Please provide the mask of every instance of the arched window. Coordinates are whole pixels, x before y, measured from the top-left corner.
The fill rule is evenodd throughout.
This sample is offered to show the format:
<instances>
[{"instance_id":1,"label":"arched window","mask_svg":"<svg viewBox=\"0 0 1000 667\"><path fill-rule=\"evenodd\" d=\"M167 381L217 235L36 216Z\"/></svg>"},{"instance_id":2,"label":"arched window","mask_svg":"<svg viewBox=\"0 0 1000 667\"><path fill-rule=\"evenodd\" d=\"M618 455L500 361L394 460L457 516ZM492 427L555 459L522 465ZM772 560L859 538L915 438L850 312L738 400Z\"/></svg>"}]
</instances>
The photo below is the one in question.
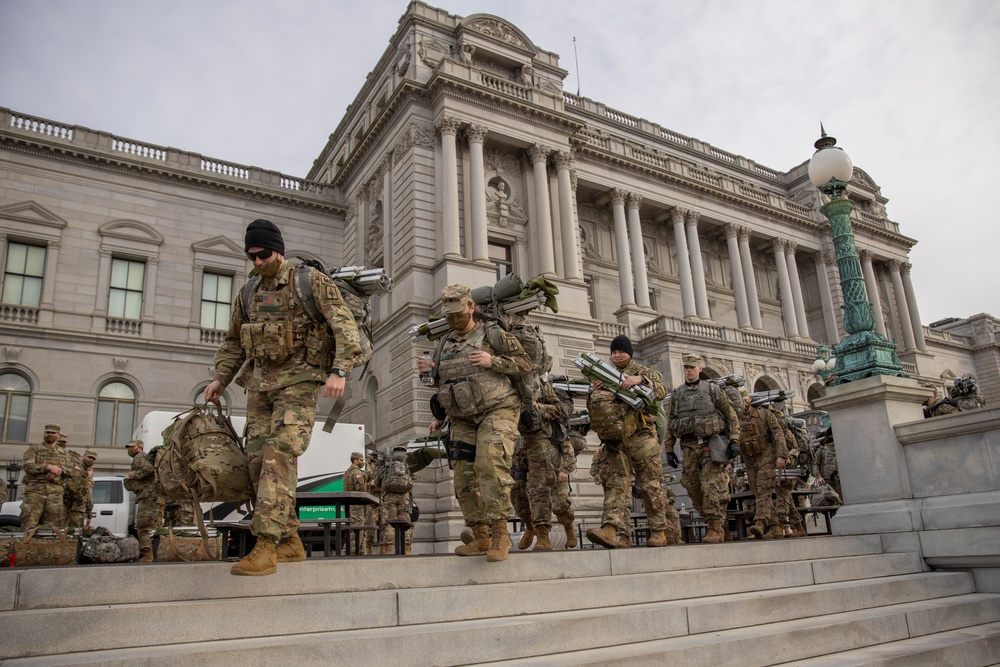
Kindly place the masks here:
<instances>
[{"instance_id":1,"label":"arched window","mask_svg":"<svg viewBox=\"0 0 1000 667\"><path fill-rule=\"evenodd\" d=\"M7 442L26 442L28 418L31 395L31 387L27 380L20 375L13 373L0 374L0 416L2 416L2 431L0 441Z\"/></svg>"},{"instance_id":2,"label":"arched window","mask_svg":"<svg viewBox=\"0 0 1000 667\"><path fill-rule=\"evenodd\" d=\"M95 439L95 444L122 446L126 444L131 437L134 429L135 407L135 394L132 388L121 382L113 382L104 386L99 393Z\"/></svg>"}]
</instances>

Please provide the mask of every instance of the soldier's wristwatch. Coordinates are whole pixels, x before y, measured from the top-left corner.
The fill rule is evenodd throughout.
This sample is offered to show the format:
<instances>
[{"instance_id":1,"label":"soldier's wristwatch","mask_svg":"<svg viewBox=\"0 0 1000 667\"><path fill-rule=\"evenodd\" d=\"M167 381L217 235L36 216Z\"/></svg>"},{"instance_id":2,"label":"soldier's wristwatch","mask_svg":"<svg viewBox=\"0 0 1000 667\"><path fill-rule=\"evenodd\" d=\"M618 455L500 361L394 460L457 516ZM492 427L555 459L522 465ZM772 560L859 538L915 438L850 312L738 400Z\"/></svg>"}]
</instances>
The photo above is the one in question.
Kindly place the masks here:
<instances>
[{"instance_id":1,"label":"soldier's wristwatch","mask_svg":"<svg viewBox=\"0 0 1000 667\"><path fill-rule=\"evenodd\" d=\"M339 376L343 378L347 378L347 371L342 369L333 369L330 374L334 374Z\"/></svg>"}]
</instances>

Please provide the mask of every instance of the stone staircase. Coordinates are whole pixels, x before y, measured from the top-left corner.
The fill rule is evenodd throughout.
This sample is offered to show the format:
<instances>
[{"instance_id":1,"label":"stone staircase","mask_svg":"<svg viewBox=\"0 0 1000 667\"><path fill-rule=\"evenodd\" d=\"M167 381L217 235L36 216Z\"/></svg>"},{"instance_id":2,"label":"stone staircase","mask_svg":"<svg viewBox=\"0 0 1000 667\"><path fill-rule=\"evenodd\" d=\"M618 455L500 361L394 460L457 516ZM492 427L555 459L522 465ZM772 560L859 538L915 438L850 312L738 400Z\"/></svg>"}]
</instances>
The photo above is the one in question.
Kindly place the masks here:
<instances>
[{"instance_id":1,"label":"stone staircase","mask_svg":"<svg viewBox=\"0 0 1000 667\"><path fill-rule=\"evenodd\" d=\"M0 665L325 665L685 665L782 665L815 666L878 665L1000 665L1000 595L977 593L970 573L925 571L915 553L884 553L879 535L631 549L512 554L504 564L447 555L316 560L281 566L277 575L259 578L229 576L226 563L167 564L0 570Z\"/></svg>"}]
</instances>

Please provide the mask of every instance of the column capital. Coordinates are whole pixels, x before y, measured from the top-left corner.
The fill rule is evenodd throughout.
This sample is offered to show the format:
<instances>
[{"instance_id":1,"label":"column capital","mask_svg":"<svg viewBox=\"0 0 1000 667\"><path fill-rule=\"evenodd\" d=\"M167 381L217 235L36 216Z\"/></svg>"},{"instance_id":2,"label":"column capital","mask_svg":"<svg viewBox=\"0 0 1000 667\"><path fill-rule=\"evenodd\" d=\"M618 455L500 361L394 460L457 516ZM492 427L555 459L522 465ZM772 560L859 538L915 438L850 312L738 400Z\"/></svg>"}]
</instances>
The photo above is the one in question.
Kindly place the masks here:
<instances>
[{"instance_id":1,"label":"column capital","mask_svg":"<svg viewBox=\"0 0 1000 667\"><path fill-rule=\"evenodd\" d=\"M532 162L536 164L539 162L545 162L551 152L551 149L541 144L535 143L526 150Z\"/></svg>"},{"instance_id":2,"label":"column capital","mask_svg":"<svg viewBox=\"0 0 1000 667\"><path fill-rule=\"evenodd\" d=\"M633 192L628 192L626 199L627 209L630 210L634 209L637 210L641 207L641 205L643 198L640 194Z\"/></svg>"},{"instance_id":3,"label":"column capital","mask_svg":"<svg viewBox=\"0 0 1000 667\"><path fill-rule=\"evenodd\" d=\"M732 238L737 238L740 233L740 226L733 223L725 223L724 227L725 233L727 239Z\"/></svg>"},{"instance_id":4,"label":"column capital","mask_svg":"<svg viewBox=\"0 0 1000 667\"><path fill-rule=\"evenodd\" d=\"M483 126L476 123L465 128L464 132L466 140L470 143L484 143L484 142L489 130Z\"/></svg>"},{"instance_id":5,"label":"column capital","mask_svg":"<svg viewBox=\"0 0 1000 667\"><path fill-rule=\"evenodd\" d=\"M871 250L863 248L857 248L858 252L859 260L863 262L872 263L873 257Z\"/></svg>"},{"instance_id":6,"label":"column capital","mask_svg":"<svg viewBox=\"0 0 1000 667\"><path fill-rule=\"evenodd\" d=\"M103 258L108 258L112 257L112 253L113 254L111 250L106 248L101 248L99 251L99 256Z\"/></svg>"},{"instance_id":7,"label":"column capital","mask_svg":"<svg viewBox=\"0 0 1000 667\"><path fill-rule=\"evenodd\" d=\"M441 119L435 126L436 131L441 135L449 135L456 136L462 122L456 118L447 116Z\"/></svg>"},{"instance_id":8,"label":"column capital","mask_svg":"<svg viewBox=\"0 0 1000 667\"><path fill-rule=\"evenodd\" d=\"M889 268L892 273L900 273L902 266L905 262L897 258L893 258L888 261Z\"/></svg>"},{"instance_id":9,"label":"column capital","mask_svg":"<svg viewBox=\"0 0 1000 667\"><path fill-rule=\"evenodd\" d=\"M786 240L776 237L771 240L771 246L773 251L777 253L779 252L784 253L784 250L787 243Z\"/></svg>"},{"instance_id":10,"label":"column capital","mask_svg":"<svg viewBox=\"0 0 1000 667\"><path fill-rule=\"evenodd\" d=\"M675 224L679 223L683 224L687 211L679 207L676 207L671 210L671 218L673 223Z\"/></svg>"},{"instance_id":11,"label":"column capital","mask_svg":"<svg viewBox=\"0 0 1000 667\"><path fill-rule=\"evenodd\" d=\"M903 261L900 266L901 272L904 276L908 276L912 268L912 264L908 261Z\"/></svg>"},{"instance_id":12,"label":"column capital","mask_svg":"<svg viewBox=\"0 0 1000 667\"><path fill-rule=\"evenodd\" d=\"M624 190L620 188L615 188L611 190L610 196L611 200L613 206L620 206L624 207L625 203L628 193Z\"/></svg>"},{"instance_id":13,"label":"column capital","mask_svg":"<svg viewBox=\"0 0 1000 667\"><path fill-rule=\"evenodd\" d=\"M794 256L797 250L797 242L790 240L785 240L785 251L787 255L792 255Z\"/></svg>"},{"instance_id":14,"label":"column capital","mask_svg":"<svg viewBox=\"0 0 1000 667\"><path fill-rule=\"evenodd\" d=\"M751 230L748 226L742 225L738 226L739 240L746 240L748 243L752 233Z\"/></svg>"},{"instance_id":15,"label":"column capital","mask_svg":"<svg viewBox=\"0 0 1000 667\"><path fill-rule=\"evenodd\" d=\"M837 266L837 261L835 248L831 246L826 246L822 251L822 255L825 263L829 266Z\"/></svg>"},{"instance_id":16,"label":"column capital","mask_svg":"<svg viewBox=\"0 0 1000 667\"><path fill-rule=\"evenodd\" d=\"M700 217L700 212L692 210L688 210L686 213L686 227L697 227Z\"/></svg>"},{"instance_id":17,"label":"column capital","mask_svg":"<svg viewBox=\"0 0 1000 667\"><path fill-rule=\"evenodd\" d=\"M557 169L568 169L573 167L574 161L574 153L571 149L567 151L556 151L554 155L554 161Z\"/></svg>"},{"instance_id":18,"label":"column capital","mask_svg":"<svg viewBox=\"0 0 1000 667\"><path fill-rule=\"evenodd\" d=\"M46 242L47 247L55 250L59 250L62 245L62 241L58 239ZM6 240L6 235L3 235L3 240Z\"/></svg>"}]
</instances>

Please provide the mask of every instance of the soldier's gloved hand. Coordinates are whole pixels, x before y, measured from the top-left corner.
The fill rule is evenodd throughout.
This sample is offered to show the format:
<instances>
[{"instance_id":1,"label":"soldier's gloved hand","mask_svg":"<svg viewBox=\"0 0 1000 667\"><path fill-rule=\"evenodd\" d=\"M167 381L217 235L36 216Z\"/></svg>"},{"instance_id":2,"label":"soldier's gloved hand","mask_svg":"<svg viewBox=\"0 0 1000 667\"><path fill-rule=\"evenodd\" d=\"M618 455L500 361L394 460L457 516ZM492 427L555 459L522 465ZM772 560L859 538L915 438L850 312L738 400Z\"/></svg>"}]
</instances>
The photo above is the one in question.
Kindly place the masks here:
<instances>
[{"instance_id":1,"label":"soldier's gloved hand","mask_svg":"<svg viewBox=\"0 0 1000 667\"><path fill-rule=\"evenodd\" d=\"M518 426L520 430L528 431L532 429L534 424L534 419L533 410L529 409L525 409L521 411Z\"/></svg>"},{"instance_id":2,"label":"soldier's gloved hand","mask_svg":"<svg viewBox=\"0 0 1000 667\"><path fill-rule=\"evenodd\" d=\"M668 464L669 465L674 468L680 468L680 463L679 459L675 453L671 451L672 452L667 452L666 456Z\"/></svg>"}]
</instances>

